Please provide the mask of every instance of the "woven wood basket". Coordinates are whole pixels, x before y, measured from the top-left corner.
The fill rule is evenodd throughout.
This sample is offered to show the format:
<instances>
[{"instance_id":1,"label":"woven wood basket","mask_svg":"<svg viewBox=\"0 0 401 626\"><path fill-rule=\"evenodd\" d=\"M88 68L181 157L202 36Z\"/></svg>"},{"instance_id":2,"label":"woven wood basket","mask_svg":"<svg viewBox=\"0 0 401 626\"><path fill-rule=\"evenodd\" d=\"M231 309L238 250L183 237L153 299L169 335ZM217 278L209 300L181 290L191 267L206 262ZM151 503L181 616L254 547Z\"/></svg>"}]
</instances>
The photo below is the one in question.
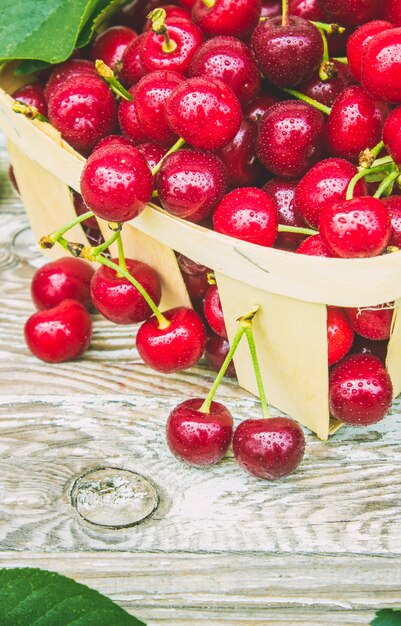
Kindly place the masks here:
<instances>
[{"instance_id":1,"label":"woven wood basket","mask_svg":"<svg viewBox=\"0 0 401 626\"><path fill-rule=\"evenodd\" d=\"M177 251L214 270L223 308L229 338L233 339L236 329L236 319L255 304L261 305L254 324L258 353L270 403L310 429L322 439L326 439L340 426L336 420L330 419L328 403L327 305L350 307L372 306L396 301L386 363L393 383L395 396L401 392L401 316L399 309L401 298L401 254L391 254L369 259L337 259L306 256L259 246L225 236L172 216L161 210L148 207L139 217L123 227L123 238L127 256L149 263L160 273L163 291L162 308L191 304L173 252ZM37 238L55 230L75 216L71 188L79 191L79 181L85 159L71 148L51 125L36 120L32 121L12 111L13 99L8 95L30 78L14 77L11 66L3 70L0 76L0 126L7 137L10 158L31 225ZM239 385L257 396L257 389L246 342L242 342L236 354L235 364ZM71 240L87 244L82 228L78 225L70 233ZM64 250L57 247L45 253L54 258L65 255ZM111 236L107 224L99 222L105 237Z\"/></svg>"}]
</instances>

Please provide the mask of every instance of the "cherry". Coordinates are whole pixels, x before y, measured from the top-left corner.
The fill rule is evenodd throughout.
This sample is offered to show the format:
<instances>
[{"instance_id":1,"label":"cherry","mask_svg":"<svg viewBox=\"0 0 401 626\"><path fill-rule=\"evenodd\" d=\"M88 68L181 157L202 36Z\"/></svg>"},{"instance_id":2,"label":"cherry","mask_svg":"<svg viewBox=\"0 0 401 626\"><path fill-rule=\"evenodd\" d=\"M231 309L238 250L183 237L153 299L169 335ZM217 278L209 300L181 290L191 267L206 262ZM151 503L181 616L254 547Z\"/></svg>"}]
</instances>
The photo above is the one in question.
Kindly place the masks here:
<instances>
[{"instance_id":1,"label":"cherry","mask_svg":"<svg viewBox=\"0 0 401 626\"><path fill-rule=\"evenodd\" d=\"M259 122L256 145L256 152L263 165L276 176L288 178L295 178L304 175L309 168L320 159L322 155L324 135L324 121L323 116L320 112L304 102L296 101L282 101L270 107Z\"/></svg>"},{"instance_id":2,"label":"cherry","mask_svg":"<svg viewBox=\"0 0 401 626\"><path fill-rule=\"evenodd\" d=\"M386 30L393 28L393 25L389 22L382 20L376 20L364 24L357 29L349 38L347 44L347 55L349 67L355 79L359 82L361 81L362 57L364 51L367 45L375 35Z\"/></svg>"},{"instance_id":3,"label":"cherry","mask_svg":"<svg viewBox=\"0 0 401 626\"><path fill-rule=\"evenodd\" d=\"M323 42L319 31L311 22L295 16L289 16L287 25L283 25L281 17L273 18L259 23L252 36L252 44L256 58L261 70L268 81L280 87L288 87L297 85L309 78L321 63L323 52Z\"/></svg>"},{"instance_id":4,"label":"cherry","mask_svg":"<svg viewBox=\"0 0 401 626\"><path fill-rule=\"evenodd\" d=\"M159 199L164 209L179 217L193 221L199 222L206 218L213 210L223 195L226 189L226 172L223 164L217 156L209 153L186 149L182 149L164 158L158 176L158 189Z\"/></svg>"},{"instance_id":5,"label":"cherry","mask_svg":"<svg viewBox=\"0 0 401 626\"><path fill-rule=\"evenodd\" d=\"M45 87L44 92L47 102L56 89L70 78L85 75L97 76L97 72L94 63L88 60L78 58L74 58L66 61L55 68L50 75Z\"/></svg>"},{"instance_id":6,"label":"cherry","mask_svg":"<svg viewBox=\"0 0 401 626\"><path fill-rule=\"evenodd\" d=\"M187 19L169 18L165 20L165 24L170 42L171 49L168 48L163 35L157 34L151 30L146 33L141 47L139 53L141 64L148 73L157 70L169 70L185 74L187 73L192 59L196 51L204 40L201 30L194 24Z\"/></svg>"},{"instance_id":7,"label":"cherry","mask_svg":"<svg viewBox=\"0 0 401 626\"><path fill-rule=\"evenodd\" d=\"M236 189L225 195L216 208L213 215L213 225L215 231L263 246L273 246L277 235L278 218L275 204L267 192L252 186Z\"/></svg>"},{"instance_id":8,"label":"cherry","mask_svg":"<svg viewBox=\"0 0 401 626\"><path fill-rule=\"evenodd\" d=\"M357 334L356 333L351 353L366 354L370 354L380 358L384 365L386 359L388 347L388 341L372 341L364 338Z\"/></svg>"},{"instance_id":9,"label":"cherry","mask_svg":"<svg viewBox=\"0 0 401 626\"><path fill-rule=\"evenodd\" d=\"M88 228L90 229L85 230L85 233L90 246L96 247L104 243L104 239L102 234L99 228L93 229ZM108 250L106 250L102 253L107 256L111 256Z\"/></svg>"},{"instance_id":10,"label":"cherry","mask_svg":"<svg viewBox=\"0 0 401 626\"><path fill-rule=\"evenodd\" d=\"M312 256L332 257L336 256L326 244L320 235L316 234L307 238L300 244L296 250L296 253Z\"/></svg>"},{"instance_id":11,"label":"cherry","mask_svg":"<svg viewBox=\"0 0 401 626\"><path fill-rule=\"evenodd\" d=\"M191 11L195 0L179 0L178 3L180 5L189 11Z\"/></svg>"},{"instance_id":12,"label":"cherry","mask_svg":"<svg viewBox=\"0 0 401 626\"><path fill-rule=\"evenodd\" d=\"M142 77L146 75L146 71L143 66L140 57L140 51L142 47L146 33L143 33L133 40L131 44L127 48L124 54L121 62L122 66L118 73L119 78L123 84L129 87L138 82Z\"/></svg>"},{"instance_id":13,"label":"cherry","mask_svg":"<svg viewBox=\"0 0 401 626\"><path fill-rule=\"evenodd\" d=\"M358 172L357 168L351 163L343 159L332 158L323 160L312 167L305 175L298 184L295 191L294 203L295 209L300 216L313 228L318 228L319 222L320 214L324 207L329 206L335 201L345 200L347 188L351 180ZM366 186L364 180L360 179L354 189L354 196L361 196L366 195Z\"/></svg>"},{"instance_id":14,"label":"cherry","mask_svg":"<svg viewBox=\"0 0 401 626\"><path fill-rule=\"evenodd\" d=\"M169 98L166 105L166 113L168 122L173 130L188 143L197 148L208 150L217 150L225 145L234 138L239 129L241 122L241 108L238 100L230 88L221 81L196 77L187 80L176 88Z\"/></svg>"},{"instance_id":15,"label":"cherry","mask_svg":"<svg viewBox=\"0 0 401 626\"><path fill-rule=\"evenodd\" d=\"M274 104L275 104L279 101L279 97L273 93L268 91L264 91L248 104L244 109L244 113L247 118L254 123L258 123L263 114Z\"/></svg>"},{"instance_id":16,"label":"cherry","mask_svg":"<svg viewBox=\"0 0 401 626\"><path fill-rule=\"evenodd\" d=\"M177 260L183 278L190 298L198 302L203 299L209 286L208 279L208 274L212 271L205 266L198 264L187 257L183 255L178 255ZM203 301L201 304L201 311L203 315Z\"/></svg>"},{"instance_id":17,"label":"cherry","mask_svg":"<svg viewBox=\"0 0 401 626\"><path fill-rule=\"evenodd\" d=\"M166 19L175 18L191 20L191 15L189 11L181 7L172 4L168 5L163 4L162 8L166 13ZM143 29L144 33L152 28L152 23L151 19L147 19Z\"/></svg>"},{"instance_id":18,"label":"cherry","mask_svg":"<svg viewBox=\"0 0 401 626\"><path fill-rule=\"evenodd\" d=\"M240 40L230 36L219 36L205 42L199 47L192 60L189 70L189 75L193 77L197 76L221 80L230 87L243 105L255 98L260 90L260 75L254 58L249 48Z\"/></svg>"},{"instance_id":19,"label":"cherry","mask_svg":"<svg viewBox=\"0 0 401 626\"><path fill-rule=\"evenodd\" d=\"M74 206L77 216L80 216L88 212L88 209L83 199L82 195L72 189L72 193ZM94 230L98 230L98 224L97 220L95 216L94 216L85 220L82 224L86 228Z\"/></svg>"},{"instance_id":20,"label":"cherry","mask_svg":"<svg viewBox=\"0 0 401 626\"><path fill-rule=\"evenodd\" d=\"M328 344L328 366L332 365L341 359L350 351L353 344L354 336L354 332L352 329L345 313L341 308L335 307L327 307L327 322Z\"/></svg>"},{"instance_id":21,"label":"cherry","mask_svg":"<svg viewBox=\"0 0 401 626\"><path fill-rule=\"evenodd\" d=\"M167 122L165 111L165 107L167 99L178 85L184 81L184 77L176 72L168 71L156 71L148 74L141 79L137 85L134 100L135 108L139 124L143 133L151 140L164 145L169 145L175 142L177 137L172 131Z\"/></svg>"},{"instance_id":22,"label":"cherry","mask_svg":"<svg viewBox=\"0 0 401 626\"><path fill-rule=\"evenodd\" d=\"M219 371L229 351L230 347L229 342L225 339L213 333L207 339L205 351L205 357L210 367L215 371ZM225 373L226 377L236 377L235 367L233 361L231 361Z\"/></svg>"},{"instance_id":23,"label":"cherry","mask_svg":"<svg viewBox=\"0 0 401 626\"><path fill-rule=\"evenodd\" d=\"M390 218L391 224L391 232L389 244L391 246L401 247L401 196L390 196L386 198L382 198L382 202L388 210Z\"/></svg>"},{"instance_id":24,"label":"cherry","mask_svg":"<svg viewBox=\"0 0 401 626\"><path fill-rule=\"evenodd\" d=\"M142 126L139 121L135 104L136 93L137 85L130 87L129 92L133 99L132 101L122 99L119 105L118 112L118 119L120 128L125 137L131 140L132 144L142 143L148 139L143 130Z\"/></svg>"},{"instance_id":25,"label":"cherry","mask_svg":"<svg viewBox=\"0 0 401 626\"><path fill-rule=\"evenodd\" d=\"M99 78L87 74L69 78L53 91L48 101L48 116L51 124L59 130L65 140L78 150L87 151L92 150L102 138L112 133L116 124L116 107L114 98L108 86Z\"/></svg>"},{"instance_id":26,"label":"cherry","mask_svg":"<svg viewBox=\"0 0 401 626\"><path fill-rule=\"evenodd\" d=\"M391 112L387 118L383 127L382 137L386 148L389 153L398 166L401 166L401 106Z\"/></svg>"},{"instance_id":27,"label":"cherry","mask_svg":"<svg viewBox=\"0 0 401 626\"><path fill-rule=\"evenodd\" d=\"M334 367L330 375L329 386L329 397L330 411L333 417L344 423L362 426L370 425L379 421L385 417L391 407L393 390L391 380L381 360L377 357L370 354L353 354L346 357Z\"/></svg>"},{"instance_id":28,"label":"cherry","mask_svg":"<svg viewBox=\"0 0 401 626\"><path fill-rule=\"evenodd\" d=\"M325 16L323 12L319 6L317 0L290 0L289 5L289 14L300 17L308 20L320 22L325 22Z\"/></svg>"},{"instance_id":29,"label":"cherry","mask_svg":"<svg viewBox=\"0 0 401 626\"><path fill-rule=\"evenodd\" d=\"M162 146L155 143L147 142L136 146L136 149L144 155L147 162L152 171L164 156L167 150Z\"/></svg>"},{"instance_id":30,"label":"cherry","mask_svg":"<svg viewBox=\"0 0 401 626\"><path fill-rule=\"evenodd\" d=\"M114 70L121 64L124 55L128 47L138 36L134 30L124 26L114 26L105 30L96 37L91 47L90 54L92 61L101 60L108 66Z\"/></svg>"},{"instance_id":31,"label":"cherry","mask_svg":"<svg viewBox=\"0 0 401 626\"><path fill-rule=\"evenodd\" d=\"M54 363L63 362L77 357L83 354L89 346L92 333L92 324L90 316L84 306L75 300L67 299L51 309L36 312L28 319L25 325L25 340L30 351L38 358L46 362Z\"/></svg>"},{"instance_id":32,"label":"cherry","mask_svg":"<svg viewBox=\"0 0 401 626\"><path fill-rule=\"evenodd\" d=\"M321 80L317 71L315 73L310 79L300 85L299 89L302 93L326 106L331 107L338 96L343 92L345 88L353 84L354 82L347 65L338 61L330 59L330 60L334 65L336 76L328 80Z\"/></svg>"},{"instance_id":33,"label":"cherry","mask_svg":"<svg viewBox=\"0 0 401 626\"><path fill-rule=\"evenodd\" d=\"M345 26L349 26L354 27L369 21L375 18L379 15L382 0L337 0L334 2L331 0L317 0L319 8L327 15L329 20L333 22L337 22Z\"/></svg>"},{"instance_id":34,"label":"cherry","mask_svg":"<svg viewBox=\"0 0 401 626\"><path fill-rule=\"evenodd\" d=\"M19 191L18 183L15 176L15 172L13 167L14 166L10 165L8 170L8 174L9 180L14 190L17 194L20 194L20 189Z\"/></svg>"},{"instance_id":35,"label":"cherry","mask_svg":"<svg viewBox=\"0 0 401 626\"><path fill-rule=\"evenodd\" d=\"M267 419L247 419L238 426L233 436L233 447L234 455L240 466L256 477L271 480L282 478L293 472L301 462L304 454L305 444L304 434L301 427L291 419L283 417L278 417Z\"/></svg>"},{"instance_id":36,"label":"cherry","mask_svg":"<svg viewBox=\"0 0 401 626\"><path fill-rule=\"evenodd\" d=\"M336 202L323 208L320 215L320 233L325 242L336 255L346 258L371 257L381 254L387 245L391 234L391 225L388 211L380 200L370 197L362 197Z\"/></svg>"},{"instance_id":37,"label":"cherry","mask_svg":"<svg viewBox=\"0 0 401 626\"><path fill-rule=\"evenodd\" d=\"M227 332L224 320L223 312L218 290L217 285L209 285L205 295L204 304L204 315L209 325L214 332L225 339L227 339Z\"/></svg>"},{"instance_id":38,"label":"cherry","mask_svg":"<svg viewBox=\"0 0 401 626\"><path fill-rule=\"evenodd\" d=\"M363 87L374 97L380 98L391 103L401 103L401 28L394 28L385 31L374 36L366 46L362 55L362 66L361 79Z\"/></svg>"},{"instance_id":39,"label":"cherry","mask_svg":"<svg viewBox=\"0 0 401 626\"><path fill-rule=\"evenodd\" d=\"M91 283L91 293L94 306L105 318L117 324L134 324L144 321L152 315L152 311L139 292L127 279L119 275L114 269L101 265L94 273ZM157 306L160 302L161 296L160 281L156 271L147 264L131 259L125 259L128 272L140 283ZM118 259L113 259L114 263L118 264Z\"/></svg>"},{"instance_id":40,"label":"cherry","mask_svg":"<svg viewBox=\"0 0 401 626\"><path fill-rule=\"evenodd\" d=\"M69 257L63 257L45 265L36 272L31 283L31 293L34 304L39 310L50 309L68 299L78 301L89 310L92 306L92 302L90 292L90 283L94 270L87 262L77 258Z\"/></svg>"},{"instance_id":41,"label":"cherry","mask_svg":"<svg viewBox=\"0 0 401 626\"><path fill-rule=\"evenodd\" d=\"M124 222L135 217L142 211L152 195L153 183L152 174L145 158L136 148L124 148L110 144L109 146L93 152L86 162L81 177L81 192L87 206L99 217L108 221Z\"/></svg>"},{"instance_id":42,"label":"cherry","mask_svg":"<svg viewBox=\"0 0 401 626\"><path fill-rule=\"evenodd\" d=\"M372 308L347 308L346 312L350 325L356 333L367 339L376 341L389 339L394 309L387 306Z\"/></svg>"},{"instance_id":43,"label":"cherry","mask_svg":"<svg viewBox=\"0 0 401 626\"><path fill-rule=\"evenodd\" d=\"M181 460L199 467L204 467L212 465L220 461L226 453L231 442L233 429L233 420L232 416L226 407L220 403L213 401L207 413L199 410L203 403L203 399L195 398L181 402L170 414L167 421L166 429L167 443L172 453Z\"/></svg>"},{"instance_id":44,"label":"cherry","mask_svg":"<svg viewBox=\"0 0 401 626\"><path fill-rule=\"evenodd\" d=\"M387 20L397 27L401 27L401 3L397 0L387 0L384 4L384 12L382 16L385 20Z\"/></svg>"},{"instance_id":45,"label":"cherry","mask_svg":"<svg viewBox=\"0 0 401 626\"><path fill-rule=\"evenodd\" d=\"M273 178L263 186L263 190L267 192L276 205L279 223L290 226L305 227L304 221L295 209L294 202L294 197L295 191L298 181L278 178ZM302 234L287 232L278 233L278 235L275 243L275 247L286 250L294 250L306 236Z\"/></svg>"},{"instance_id":46,"label":"cherry","mask_svg":"<svg viewBox=\"0 0 401 626\"><path fill-rule=\"evenodd\" d=\"M101 140L96 146L95 150L106 147L111 145L115 146L119 146L124 148L127 147L134 147L135 143L133 139L119 135L109 135ZM88 224L88 220L84 223ZM87 211L87 208L84 209ZM96 218L90 218L95 219ZM97 226L97 221L96 224Z\"/></svg>"},{"instance_id":47,"label":"cherry","mask_svg":"<svg viewBox=\"0 0 401 626\"><path fill-rule=\"evenodd\" d=\"M241 39L247 39L258 23L261 13L261 0L212 0L206 4L203 0L195 0L192 10L192 18L195 23L199 25L202 30L207 37L214 37L220 35L231 35Z\"/></svg>"},{"instance_id":48,"label":"cherry","mask_svg":"<svg viewBox=\"0 0 401 626\"><path fill-rule=\"evenodd\" d=\"M240 128L234 138L222 148L217 153L226 167L229 178L229 183L231 187L251 186L258 180L263 171L262 166L256 156L255 144L256 136L256 128L253 122L249 121L247 118L243 118Z\"/></svg>"},{"instance_id":49,"label":"cherry","mask_svg":"<svg viewBox=\"0 0 401 626\"><path fill-rule=\"evenodd\" d=\"M368 147L373 147L380 141L382 128L389 109L385 103L374 99L359 86L350 86L343 91L334 102L327 124L327 147L331 155L349 159L357 159L360 152Z\"/></svg>"},{"instance_id":50,"label":"cherry","mask_svg":"<svg viewBox=\"0 0 401 626\"><path fill-rule=\"evenodd\" d=\"M202 321L198 314L190 308L178 307L164 312L163 314L170 323L167 327L160 327L157 318L153 317L146 321L140 326L136 339L136 344L139 355L147 365L160 372L171 373L189 368L197 362L203 354L206 342L206 332Z\"/></svg>"},{"instance_id":51,"label":"cherry","mask_svg":"<svg viewBox=\"0 0 401 626\"><path fill-rule=\"evenodd\" d=\"M44 116L47 116L47 103L45 98L44 91L42 85L38 82L32 82L16 90L12 95L14 99L30 107L36 108L38 112Z\"/></svg>"}]
</instances>

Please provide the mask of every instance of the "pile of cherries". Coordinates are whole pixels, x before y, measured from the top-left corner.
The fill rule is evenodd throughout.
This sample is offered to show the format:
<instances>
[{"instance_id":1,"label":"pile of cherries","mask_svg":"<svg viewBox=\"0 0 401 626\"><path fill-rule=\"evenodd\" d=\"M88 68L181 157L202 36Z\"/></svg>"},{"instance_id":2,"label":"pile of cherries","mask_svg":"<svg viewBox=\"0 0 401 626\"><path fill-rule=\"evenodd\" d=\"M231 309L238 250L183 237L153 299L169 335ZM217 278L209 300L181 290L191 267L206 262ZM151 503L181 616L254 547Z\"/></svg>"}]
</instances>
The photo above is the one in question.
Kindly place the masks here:
<instances>
[{"instance_id":1,"label":"pile of cherries","mask_svg":"<svg viewBox=\"0 0 401 626\"><path fill-rule=\"evenodd\" d=\"M86 226L91 249L66 241L67 227L43 239L45 248L58 243L75 256L101 264L94 274L83 260L66 258L40 269L33 282L33 299L40 310L26 324L26 339L32 352L46 361L57 362L81 355L90 342L91 324L87 308L92 305L111 322L122 324L142 323L137 334L137 350L146 364L166 374L192 366L204 353L212 367L230 376L234 373L219 294L210 269L177 253L177 260L194 307L160 312L161 286L156 272L145 264L124 257L120 231L125 221L133 220L151 201L172 215L238 239L299 254L329 257L362 258L398 252L401 242L401 100L401 3L397 0L189 0L161 6L153 0L139 0L123 8L114 24L98 35L88 49L74 53L72 58L13 94L29 115L48 119L74 148L88 157L81 178L81 195L75 193L76 221ZM384 362L392 321L393 303L362 309L328 308L328 361L330 369L330 413L342 422L364 425L382 420L391 406L392 387ZM199 465L215 462L223 455L206 455L213 431L195 425L214 411L196 411L205 401L196 400L178 421L187 425L179 443L169 433L168 442L176 456ZM267 466L282 445L276 437L253 433L253 441L259 441L262 450L249 446ZM95 217L108 221L113 233L106 243L101 237ZM111 260L107 247L117 242L120 256ZM257 420L265 434L274 420ZM179 432L175 412L167 427ZM231 440L231 431L220 451L224 454Z\"/></svg>"}]
</instances>

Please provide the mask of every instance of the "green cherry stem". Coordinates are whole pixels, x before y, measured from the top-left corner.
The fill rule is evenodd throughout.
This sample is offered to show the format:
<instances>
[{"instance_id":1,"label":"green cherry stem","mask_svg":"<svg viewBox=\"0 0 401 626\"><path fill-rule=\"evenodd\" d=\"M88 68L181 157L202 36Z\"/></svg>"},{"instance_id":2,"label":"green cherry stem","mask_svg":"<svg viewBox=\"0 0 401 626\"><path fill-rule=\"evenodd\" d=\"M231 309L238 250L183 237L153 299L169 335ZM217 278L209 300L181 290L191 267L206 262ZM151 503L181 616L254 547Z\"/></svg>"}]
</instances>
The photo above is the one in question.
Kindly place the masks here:
<instances>
[{"instance_id":1,"label":"green cherry stem","mask_svg":"<svg viewBox=\"0 0 401 626\"><path fill-rule=\"evenodd\" d=\"M383 141L380 141L375 147L371 149L367 149L362 151L359 156L359 166L365 168L371 168L375 161L378 155L382 150L385 147Z\"/></svg>"},{"instance_id":2,"label":"green cherry stem","mask_svg":"<svg viewBox=\"0 0 401 626\"><path fill-rule=\"evenodd\" d=\"M324 32L328 34L329 36L332 35L336 35L344 33L345 29L345 28L338 25L339 24L331 23L333 24L324 23L316 21L311 21L311 23L315 25L319 30Z\"/></svg>"},{"instance_id":3,"label":"green cherry stem","mask_svg":"<svg viewBox=\"0 0 401 626\"><path fill-rule=\"evenodd\" d=\"M168 31L165 24L165 20L167 16L166 11L162 8L156 8L147 15L147 18L151 20L152 24L152 30L155 34L163 36L164 40L162 47L162 51L166 53L172 53L177 47L177 43L170 39Z\"/></svg>"},{"instance_id":4,"label":"green cherry stem","mask_svg":"<svg viewBox=\"0 0 401 626\"><path fill-rule=\"evenodd\" d=\"M39 242L40 247L45 248L51 248L65 233L71 229L76 225L88 219L94 215L93 211L89 211L79 216L78 216L69 222L57 231L54 232L41 238Z\"/></svg>"},{"instance_id":5,"label":"green cherry stem","mask_svg":"<svg viewBox=\"0 0 401 626\"><path fill-rule=\"evenodd\" d=\"M118 234L117 241L118 250L119 266L122 270L128 271L127 268L124 252L123 243L121 235L121 230L116 234Z\"/></svg>"},{"instance_id":6,"label":"green cherry stem","mask_svg":"<svg viewBox=\"0 0 401 626\"><path fill-rule=\"evenodd\" d=\"M339 62L344 64L348 64L348 58L346 57L333 57L333 60L335 60Z\"/></svg>"},{"instance_id":7,"label":"green cherry stem","mask_svg":"<svg viewBox=\"0 0 401 626\"><path fill-rule=\"evenodd\" d=\"M175 144L171 147L153 169L152 171L152 175L155 176L159 171L162 164L167 157L168 156L173 153L177 151L184 145L185 141L184 139L180 138L179 138Z\"/></svg>"},{"instance_id":8,"label":"green cherry stem","mask_svg":"<svg viewBox=\"0 0 401 626\"><path fill-rule=\"evenodd\" d=\"M252 319L249 324L245 329L245 333L248 343L251 355L255 376L257 382L258 390L260 398L263 418L267 419L271 417L269 410L265 391L262 377L259 362L257 355L252 325Z\"/></svg>"},{"instance_id":9,"label":"green cherry stem","mask_svg":"<svg viewBox=\"0 0 401 626\"><path fill-rule=\"evenodd\" d=\"M337 71L335 65L329 58L329 52L327 38L326 34L323 30L319 30L321 35L323 44L323 55L321 64L319 70L319 77L322 81L326 81L335 78L337 75Z\"/></svg>"},{"instance_id":10,"label":"green cherry stem","mask_svg":"<svg viewBox=\"0 0 401 626\"><path fill-rule=\"evenodd\" d=\"M37 108L25 104L17 100L16 100L12 106L12 110L17 113L22 114L28 119L32 120L37 119L42 122L48 122L48 118L39 112Z\"/></svg>"},{"instance_id":11,"label":"green cherry stem","mask_svg":"<svg viewBox=\"0 0 401 626\"><path fill-rule=\"evenodd\" d=\"M280 88L281 90L296 98L305 102L309 104L329 116L331 112L331 108L326 106L298 91L286 88Z\"/></svg>"},{"instance_id":12,"label":"green cherry stem","mask_svg":"<svg viewBox=\"0 0 401 626\"><path fill-rule=\"evenodd\" d=\"M361 169L351 180L348 186L346 194L346 200L349 200L353 198L354 190L356 185L358 181L365 177L366 177L370 174L378 174L382 172L386 175L388 172L388 167L389 161L386 161L383 165L373 166L370 168L365 169ZM395 175L394 179L397 177Z\"/></svg>"},{"instance_id":13,"label":"green cherry stem","mask_svg":"<svg viewBox=\"0 0 401 626\"><path fill-rule=\"evenodd\" d=\"M282 26L286 28L289 24L289 0L282 0Z\"/></svg>"},{"instance_id":14,"label":"green cherry stem","mask_svg":"<svg viewBox=\"0 0 401 626\"><path fill-rule=\"evenodd\" d=\"M112 237L103 243L96 247L92 249L92 255L95 257L103 253L108 248L118 239L120 235L120 231L117 231L113 233Z\"/></svg>"},{"instance_id":15,"label":"green cherry stem","mask_svg":"<svg viewBox=\"0 0 401 626\"><path fill-rule=\"evenodd\" d=\"M373 197L379 199L385 193L388 188L392 186L393 182L397 179L400 174L399 170L398 169L394 171L389 173L383 180L376 191Z\"/></svg>"},{"instance_id":16,"label":"green cherry stem","mask_svg":"<svg viewBox=\"0 0 401 626\"><path fill-rule=\"evenodd\" d=\"M132 96L123 86L117 79L112 69L108 66L101 60L97 59L95 63L96 69L99 75L108 85L113 92L118 96L126 100L130 101L134 100Z\"/></svg>"},{"instance_id":17,"label":"green cherry stem","mask_svg":"<svg viewBox=\"0 0 401 626\"><path fill-rule=\"evenodd\" d=\"M308 235L313 236L311 235L315 235L319 232L317 230L311 229L305 227L301 227L291 226L279 224L278 227L278 232L286 232L302 234Z\"/></svg>"}]
</instances>

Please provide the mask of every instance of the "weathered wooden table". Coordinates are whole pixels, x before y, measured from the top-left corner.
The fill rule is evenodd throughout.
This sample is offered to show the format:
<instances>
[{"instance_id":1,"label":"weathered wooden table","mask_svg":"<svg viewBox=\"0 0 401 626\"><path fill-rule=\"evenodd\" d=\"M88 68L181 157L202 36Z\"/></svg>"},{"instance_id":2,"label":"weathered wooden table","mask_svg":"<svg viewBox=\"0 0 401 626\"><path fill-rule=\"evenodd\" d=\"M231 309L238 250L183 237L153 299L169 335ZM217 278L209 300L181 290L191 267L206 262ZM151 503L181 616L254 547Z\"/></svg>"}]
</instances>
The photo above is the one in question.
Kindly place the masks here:
<instances>
[{"instance_id":1,"label":"weathered wooden table","mask_svg":"<svg viewBox=\"0 0 401 626\"><path fill-rule=\"evenodd\" d=\"M208 625L272 624L345 625L368 624L378 607L401 607L401 406L398 401L385 422L363 430L344 428L326 444L308 435L306 458L296 474L273 485L257 480L241 471L231 457L212 470L195 470L181 464L170 455L164 440L164 423L171 408L185 398L206 394L213 377L205 364L171 377L157 374L142 364L135 350L133 327L119 327L95 317L93 346L81 361L54 365L42 363L29 354L23 340L24 321L34 311L29 292L31 275L40 263L20 200L10 188L7 175L7 160L2 143L0 189L0 566L36 566L60 571L105 593L149 624ZM238 420L259 414L258 402L231 381L224 382L219 395Z\"/></svg>"}]
</instances>

